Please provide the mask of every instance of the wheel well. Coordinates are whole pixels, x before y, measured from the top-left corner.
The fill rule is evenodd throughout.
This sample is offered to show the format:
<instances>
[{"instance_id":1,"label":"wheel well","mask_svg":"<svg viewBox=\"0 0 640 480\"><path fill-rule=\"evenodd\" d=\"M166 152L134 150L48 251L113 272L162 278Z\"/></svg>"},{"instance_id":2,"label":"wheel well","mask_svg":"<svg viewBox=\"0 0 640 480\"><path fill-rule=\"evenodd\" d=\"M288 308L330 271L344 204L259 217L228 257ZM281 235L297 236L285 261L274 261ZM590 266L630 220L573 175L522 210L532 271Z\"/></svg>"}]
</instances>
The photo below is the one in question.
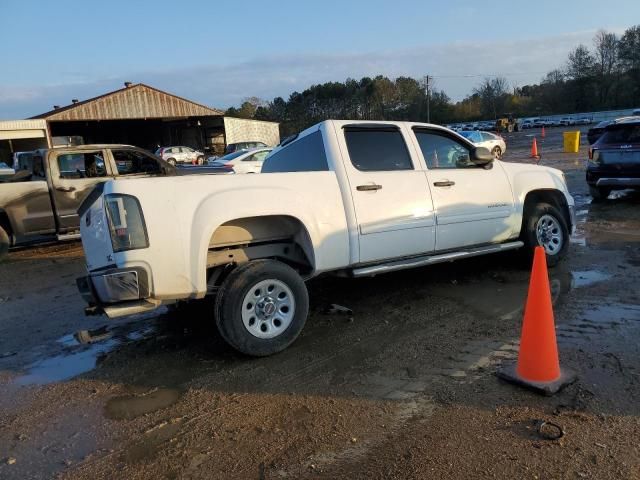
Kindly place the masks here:
<instances>
[{"instance_id":1,"label":"wheel well","mask_svg":"<svg viewBox=\"0 0 640 480\"><path fill-rule=\"evenodd\" d=\"M219 226L214 232L209 242L207 266L211 278L216 277L215 284L219 281L217 277L222 274L221 271L228 271L230 265L243 263L260 258L275 258L288 264L303 275L313 271L315 263L314 251L310 236L304 224L297 218L284 215L274 215L270 216L248 217L231 220Z\"/></svg>"},{"instance_id":2,"label":"wheel well","mask_svg":"<svg viewBox=\"0 0 640 480\"><path fill-rule=\"evenodd\" d=\"M13 231L8 215L5 211L0 210L0 227L2 227L6 232L10 238L11 240L13 236Z\"/></svg>"},{"instance_id":3,"label":"wheel well","mask_svg":"<svg viewBox=\"0 0 640 480\"><path fill-rule=\"evenodd\" d=\"M558 190L550 189L541 189L528 192L525 198L523 212L523 225L526 220L528 212L537 204L543 202L548 203L558 208L563 215L569 230L571 230L571 217L568 205L564 194Z\"/></svg>"}]
</instances>

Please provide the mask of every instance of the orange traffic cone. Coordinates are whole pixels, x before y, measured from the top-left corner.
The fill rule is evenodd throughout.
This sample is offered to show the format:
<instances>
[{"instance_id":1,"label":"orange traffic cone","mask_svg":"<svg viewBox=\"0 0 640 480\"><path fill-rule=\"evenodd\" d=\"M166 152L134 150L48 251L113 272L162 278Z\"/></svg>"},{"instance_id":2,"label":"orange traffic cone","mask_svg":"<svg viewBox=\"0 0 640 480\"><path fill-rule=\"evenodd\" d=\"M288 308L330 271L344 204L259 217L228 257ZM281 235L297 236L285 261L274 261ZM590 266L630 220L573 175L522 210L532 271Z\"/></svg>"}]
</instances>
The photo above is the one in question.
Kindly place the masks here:
<instances>
[{"instance_id":1,"label":"orange traffic cone","mask_svg":"<svg viewBox=\"0 0 640 480\"><path fill-rule=\"evenodd\" d=\"M541 133L541 138L543 138L544 139L546 135L545 132L545 128L546 127L542 126Z\"/></svg>"},{"instance_id":2,"label":"orange traffic cone","mask_svg":"<svg viewBox=\"0 0 640 480\"><path fill-rule=\"evenodd\" d=\"M555 331L554 318L547 270L545 249L539 245L535 251L530 283L526 303L518 359L516 364L507 366L498 371L498 376L504 379L539 391L549 395L553 394L576 379L575 373L560 369Z\"/></svg>"},{"instance_id":3,"label":"orange traffic cone","mask_svg":"<svg viewBox=\"0 0 640 480\"><path fill-rule=\"evenodd\" d=\"M531 150L531 158L539 158L539 156L537 146L536 137L534 137L533 140Z\"/></svg>"}]
</instances>

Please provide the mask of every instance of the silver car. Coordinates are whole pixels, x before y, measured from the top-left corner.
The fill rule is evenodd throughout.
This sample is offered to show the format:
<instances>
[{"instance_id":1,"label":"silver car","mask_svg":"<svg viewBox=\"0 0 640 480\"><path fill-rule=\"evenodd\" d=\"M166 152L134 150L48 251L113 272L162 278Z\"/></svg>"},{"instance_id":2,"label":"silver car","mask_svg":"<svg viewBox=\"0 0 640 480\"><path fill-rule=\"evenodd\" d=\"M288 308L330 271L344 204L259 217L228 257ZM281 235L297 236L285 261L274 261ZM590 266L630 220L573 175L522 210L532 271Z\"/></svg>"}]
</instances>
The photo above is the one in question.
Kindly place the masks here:
<instances>
[{"instance_id":1,"label":"silver car","mask_svg":"<svg viewBox=\"0 0 640 480\"><path fill-rule=\"evenodd\" d=\"M161 147L156 150L155 154L172 165L181 164L191 164L202 165L205 160L205 156L203 152L194 149L190 147L182 146L172 146L168 147Z\"/></svg>"}]
</instances>

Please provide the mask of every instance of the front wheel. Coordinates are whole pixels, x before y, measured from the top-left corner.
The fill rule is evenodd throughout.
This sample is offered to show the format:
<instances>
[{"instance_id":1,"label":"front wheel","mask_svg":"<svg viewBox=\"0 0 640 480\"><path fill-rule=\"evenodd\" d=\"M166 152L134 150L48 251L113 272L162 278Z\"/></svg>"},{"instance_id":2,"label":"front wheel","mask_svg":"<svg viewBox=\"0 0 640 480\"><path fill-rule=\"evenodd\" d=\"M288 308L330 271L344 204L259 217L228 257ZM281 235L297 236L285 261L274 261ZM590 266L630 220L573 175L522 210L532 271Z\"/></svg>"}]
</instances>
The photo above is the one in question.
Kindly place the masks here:
<instances>
[{"instance_id":1,"label":"front wheel","mask_svg":"<svg viewBox=\"0 0 640 480\"><path fill-rule=\"evenodd\" d=\"M284 263L273 260L256 260L238 267L230 273L217 294L215 310L217 326L221 335L234 349L251 356L267 356L284 350L296 339L304 327L308 313L308 293L304 282L297 272Z\"/></svg>"},{"instance_id":2,"label":"front wheel","mask_svg":"<svg viewBox=\"0 0 640 480\"><path fill-rule=\"evenodd\" d=\"M176 166L176 160L174 158L170 158L166 161L173 166Z\"/></svg>"},{"instance_id":3,"label":"front wheel","mask_svg":"<svg viewBox=\"0 0 640 480\"><path fill-rule=\"evenodd\" d=\"M532 258L534 249L537 245L544 247L547 259L547 263L550 267L556 265L565 255L568 249L569 237L569 232L566 220L560 211L555 206L545 203L539 203L527 211L523 227L522 239L525 244L525 250L528 258Z\"/></svg>"},{"instance_id":4,"label":"front wheel","mask_svg":"<svg viewBox=\"0 0 640 480\"><path fill-rule=\"evenodd\" d=\"M502 155L502 151L500 147L499 146L495 146L492 150L493 157L496 159L500 159Z\"/></svg>"},{"instance_id":5,"label":"front wheel","mask_svg":"<svg viewBox=\"0 0 640 480\"><path fill-rule=\"evenodd\" d=\"M203 156L198 156L196 161L197 165L202 165L204 164L204 160L205 160Z\"/></svg>"}]
</instances>

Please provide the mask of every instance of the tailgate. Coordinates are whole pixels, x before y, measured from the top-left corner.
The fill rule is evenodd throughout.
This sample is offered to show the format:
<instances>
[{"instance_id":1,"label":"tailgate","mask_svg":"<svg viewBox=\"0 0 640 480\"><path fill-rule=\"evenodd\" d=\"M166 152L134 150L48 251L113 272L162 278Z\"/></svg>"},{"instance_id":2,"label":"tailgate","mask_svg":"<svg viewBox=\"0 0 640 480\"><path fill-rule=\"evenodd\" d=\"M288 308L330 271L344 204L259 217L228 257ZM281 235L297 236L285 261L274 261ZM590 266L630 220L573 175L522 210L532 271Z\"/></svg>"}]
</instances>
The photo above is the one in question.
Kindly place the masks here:
<instances>
[{"instance_id":1,"label":"tailgate","mask_svg":"<svg viewBox=\"0 0 640 480\"><path fill-rule=\"evenodd\" d=\"M635 167L640 167L640 149L624 149L601 150L597 151L597 161L603 165L615 165Z\"/></svg>"},{"instance_id":2,"label":"tailgate","mask_svg":"<svg viewBox=\"0 0 640 480\"><path fill-rule=\"evenodd\" d=\"M86 259L87 269L91 271L111 266L114 266L113 251L110 234L104 207L104 198L102 195L102 188L97 187L83 203L78 211L80 218L80 226L81 238Z\"/></svg>"}]
</instances>

